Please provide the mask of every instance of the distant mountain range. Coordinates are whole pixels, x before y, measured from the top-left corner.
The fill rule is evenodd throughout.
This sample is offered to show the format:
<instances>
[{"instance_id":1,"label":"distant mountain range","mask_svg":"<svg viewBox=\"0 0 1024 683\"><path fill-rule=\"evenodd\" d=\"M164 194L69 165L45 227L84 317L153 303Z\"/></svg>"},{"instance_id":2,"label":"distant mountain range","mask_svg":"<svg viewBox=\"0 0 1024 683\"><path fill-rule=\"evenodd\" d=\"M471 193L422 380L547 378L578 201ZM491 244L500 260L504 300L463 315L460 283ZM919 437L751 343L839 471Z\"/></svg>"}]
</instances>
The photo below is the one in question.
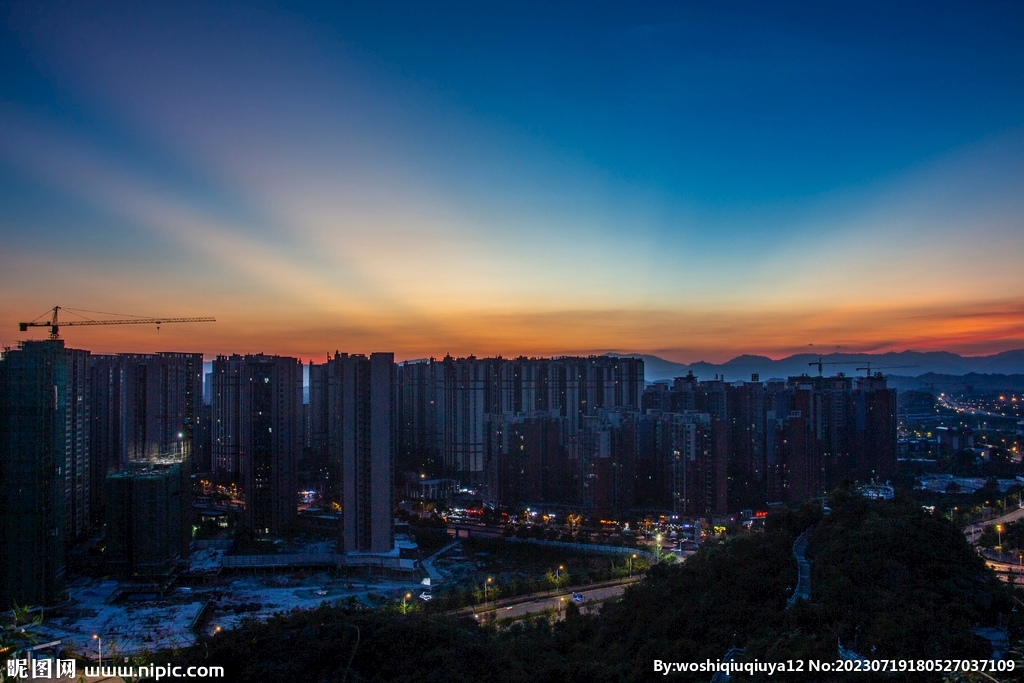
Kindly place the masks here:
<instances>
[{"instance_id":1,"label":"distant mountain range","mask_svg":"<svg viewBox=\"0 0 1024 683\"><path fill-rule=\"evenodd\" d=\"M716 375L728 381L750 380L752 374L758 374L761 381L805 374L818 375L817 361L821 358L823 375L832 375L841 372L850 375L865 373L857 370L870 364L873 373L876 369L888 375L915 378L931 373L947 376L980 375L1024 375L1024 348L987 356L963 356L948 352L921 352L911 351L870 354L865 353L799 354L778 360L756 355L742 355L719 365L702 361L690 364L677 363L649 354L608 354L642 358L645 362L645 379L649 382L666 380L685 375L691 371L701 380L714 379Z\"/></svg>"}]
</instances>

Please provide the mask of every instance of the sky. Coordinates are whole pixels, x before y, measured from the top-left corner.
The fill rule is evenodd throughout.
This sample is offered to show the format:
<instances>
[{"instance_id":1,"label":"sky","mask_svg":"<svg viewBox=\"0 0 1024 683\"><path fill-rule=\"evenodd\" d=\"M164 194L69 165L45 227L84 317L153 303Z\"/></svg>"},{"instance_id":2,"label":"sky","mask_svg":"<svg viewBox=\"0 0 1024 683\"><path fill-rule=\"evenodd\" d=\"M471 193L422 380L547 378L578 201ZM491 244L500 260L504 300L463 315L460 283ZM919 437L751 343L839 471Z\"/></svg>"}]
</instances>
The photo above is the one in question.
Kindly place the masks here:
<instances>
[{"instance_id":1,"label":"sky","mask_svg":"<svg viewBox=\"0 0 1024 683\"><path fill-rule=\"evenodd\" d=\"M745 352L781 357L797 352L947 350L975 356L1024 347L1024 7L1018 3L444 3L272 3L0 2L0 345L45 336L44 328L20 334L16 325L62 305L64 319L141 316L215 316L217 323L63 328L67 345L99 352L167 350L282 354L318 359L330 352L393 351L398 359L450 355L545 355L642 351L680 362L723 361Z\"/></svg>"}]
</instances>

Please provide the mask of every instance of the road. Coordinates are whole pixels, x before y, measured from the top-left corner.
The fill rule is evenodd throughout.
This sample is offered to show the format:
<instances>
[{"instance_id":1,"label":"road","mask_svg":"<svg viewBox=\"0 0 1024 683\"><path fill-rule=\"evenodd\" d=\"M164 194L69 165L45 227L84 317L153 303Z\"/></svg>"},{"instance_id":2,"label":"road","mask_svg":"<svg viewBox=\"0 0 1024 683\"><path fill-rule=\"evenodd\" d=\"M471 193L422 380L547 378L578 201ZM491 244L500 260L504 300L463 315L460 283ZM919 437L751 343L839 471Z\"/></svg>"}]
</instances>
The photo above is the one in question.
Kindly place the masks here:
<instances>
[{"instance_id":1,"label":"road","mask_svg":"<svg viewBox=\"0 0 1024 683\"><path fill-rule=\"evenodd\" d=\"M1004 582L1021 583L1024 579L1024 566L1017 564L999 562L985 558L987 565L995 571L998 578Z\"/></svg>"},{"instance_id":2,"label":"road","mask_svg":"<svg viewBox=\"0 0 1024 683\"><path fill-rule=\"evenodd\" d=\"M456 540L449 543L432 554L428 557L422 560L421 565L428 575L428 576L435 585L441 583L444 577L433 565L433 561L461 544Z\"/></svg>"},{"instance_id":3,"label":"road","mask_svg":"<svg viewBox=\"0 0 1024 683\"><path fill-rule=\"evenodd\" d=\"M809 542L809 538L810 528L798 537L793 546L793 553L798 563L798 583L789 599L787 603L786 609L791 609L798 599L809 601L811 588L810 583L810 565L805 556L805 552Z\"/></svg>"},{"instance_id":4,"label":"road","mask_svg":"<svg viewBox=\"0 0 1024 683\"><path fill-rule=\"evenodd\" d=\"M500 605L496 608L482 609L478 608L474 611L478 620L489 621L496 619L515 619L547 610L564 611L565 607L572 601L572 589L563 593L537 596L528 596L525 600L509 604ZM579 589L575 591L584 595L584 602L578 606L583 614L607 600L621 596L627 587L636 581L632 581L609 586L605 586L588 589Z\"/></svg>"},{"instance_id":5,"label":"road","mask_svg":"<svg viewBox=\"0 0 1024 683\"><path fill-rule=\"evenodd\" d=\"M972 544L976 542L978 537L983 531L986 526L1000 524L1004 524L1024 518L1024 508L1018 508L1010 511L1001 516L986 521L982 523L970 525L964 528L965 535Z\"/></svg>"},{"instance_id":6,"label":"road","mask_svg":"<svg viewBox=\"0 0 1024 683\"><path fill-rule=\"evenodd\" d=\"M995 418L1010 419L1017 419L1016 416L996 413L975 408L966 407L961 405L951 398L944 395L940 395L937 400L946 407L955 411L969 414L977 416L983 416Z\"/></svg>"}]
</instances>

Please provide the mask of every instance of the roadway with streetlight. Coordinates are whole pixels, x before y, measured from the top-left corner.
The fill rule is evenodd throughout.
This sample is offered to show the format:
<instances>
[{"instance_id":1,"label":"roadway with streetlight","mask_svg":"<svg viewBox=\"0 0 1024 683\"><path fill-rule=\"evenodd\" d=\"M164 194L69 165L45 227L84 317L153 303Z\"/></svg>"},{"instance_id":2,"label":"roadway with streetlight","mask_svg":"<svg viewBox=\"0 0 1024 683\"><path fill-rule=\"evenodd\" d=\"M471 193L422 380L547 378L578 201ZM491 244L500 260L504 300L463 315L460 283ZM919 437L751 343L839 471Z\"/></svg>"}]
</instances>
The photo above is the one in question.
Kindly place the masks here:
<instances>
[{"instance_id":1,"label":"roadway with streetlight","mask_svg":"<svg viewBox=\"0 0 1024 683\"><path fill-rule=\"evenodd\" d=\"M1003 414L963 405L959 403L951 397L941 393L937 401L946 408L954 411L971 415L1005 419L1017 419L1017 416Z\"/></svg>"},{"instance_id":2,"label":"roadway with streetlight","mask_svg":"<svg viewBox=\"0 0 1024 683\"><path fill-rule=\"evenodd\" d=\"M495 608L471 612L480 620L507 619L514 619L554 609L556 614L564 613L568 593L553 595L545 593L510 599L509 603L501 607L501 600ZM629 584L636 583L640 579L626 579L611 585L604 585L592 588L579 588L574 591L583 595L582 611L586 611L588 607L599 604L622 595ZM456 613L468 613L472 608L462 608Z\"/></svg>"},{"instance_id":3,"label":"roadway with streetlight","mask_svg":"<svg viewBox=\"0 0 1024 683\"><path fill-rule=\"evenodd\" d=\"M987 566L993 569L999 579L1005 582L1013 583L1017 583L1024 579L1024 567L1021 563L1016 564L994 560L984 557Z\"/></svg>"},{"instance_id":4,"label":"roadway with streetlight","mask_svg":"<svg viewBox=\"0 0 1024 683\"><path fill-rule=\"evenodd\" d=\"M994 518L983 523L968 525L963 531L972 544L976 544L976 535L982 533L987 526L994 525L1000 527L1011 522L1024 518L1024 508L1019 508L999 517Z\"/></svg>"}]
</instances>

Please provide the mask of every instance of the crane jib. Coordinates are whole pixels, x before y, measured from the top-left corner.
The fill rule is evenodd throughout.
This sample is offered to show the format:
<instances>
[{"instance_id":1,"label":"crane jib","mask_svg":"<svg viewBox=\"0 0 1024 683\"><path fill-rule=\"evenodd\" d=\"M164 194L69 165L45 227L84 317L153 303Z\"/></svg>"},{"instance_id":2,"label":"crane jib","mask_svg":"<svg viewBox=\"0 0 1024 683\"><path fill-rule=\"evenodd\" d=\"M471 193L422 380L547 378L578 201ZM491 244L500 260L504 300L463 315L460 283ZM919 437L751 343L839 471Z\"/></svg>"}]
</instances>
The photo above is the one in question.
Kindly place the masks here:
<instances>
[{"instance_id":1,"label":"crane jib","mask_svg":"<svg viewBox=\"0 0 1024 683\"><path fill-rule=\"evenodd\" d=\"M50 327L50 339L57 339L59 327L68 326L121 325L126 324L154 324L158 326L165 323L217 322L214 317L181 317L149 318L137 317L125 319L86 320L77 320L66 322L59 322L57 317L60 307L53 307L51 320L45 321L19 322L19 330L23 332L27 331L29 327Z\"/></svg>"}]
</instances>

